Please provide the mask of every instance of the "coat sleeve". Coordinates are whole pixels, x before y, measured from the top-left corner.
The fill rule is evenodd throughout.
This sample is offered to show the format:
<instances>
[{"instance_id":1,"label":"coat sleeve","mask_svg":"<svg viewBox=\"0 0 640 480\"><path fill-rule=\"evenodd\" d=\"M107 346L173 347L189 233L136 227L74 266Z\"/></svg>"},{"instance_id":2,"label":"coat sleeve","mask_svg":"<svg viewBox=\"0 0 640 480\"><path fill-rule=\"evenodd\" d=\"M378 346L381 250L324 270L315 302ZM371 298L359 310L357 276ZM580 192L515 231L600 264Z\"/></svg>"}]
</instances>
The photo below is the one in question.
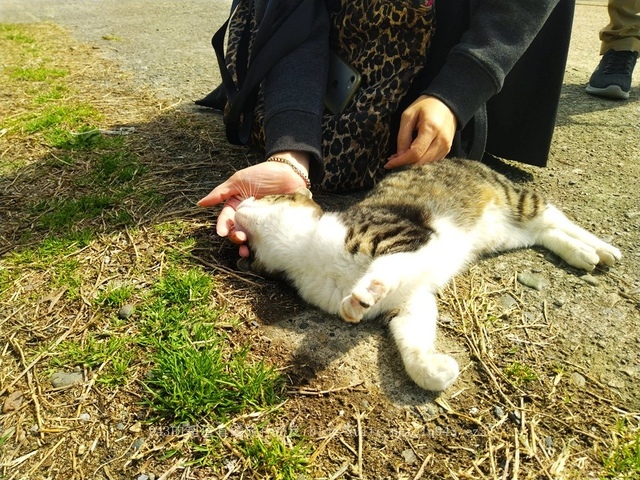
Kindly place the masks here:
<instances>
[{"instance_id":1,"label":"coat sleeve","mask_svg":"<svg viewBox=\"0 0 640 480\"><path fill-rule=\"evenodd\" d=\"M329 19L324 0L301 0L307 2L314 1L316 14L314 24L305 42L278 62L270 71L263 84L265 112L265 148L267 157L277 152L289 150L307 152L312 155L310 177L315 182L321 174L322 128L322 117L324 109L324 99L328 69L329 45Z\"/></svg>"},{"instance_id":2,"label":"coat sleeve","mask_svg":"<svg viewBox=\"0 0 640 480\"><path fill-rule=\"evenodd\" d=\"M462 129L484 103L501 90L507 75L535 38L559 0L481 0L472 3L468 30L464 32L458 44L451 48L441 69L422 93L436 97L449 106L458 119L458 128ZM447 28L439 23L436 28Z\"/></svg>"}]
</instances>

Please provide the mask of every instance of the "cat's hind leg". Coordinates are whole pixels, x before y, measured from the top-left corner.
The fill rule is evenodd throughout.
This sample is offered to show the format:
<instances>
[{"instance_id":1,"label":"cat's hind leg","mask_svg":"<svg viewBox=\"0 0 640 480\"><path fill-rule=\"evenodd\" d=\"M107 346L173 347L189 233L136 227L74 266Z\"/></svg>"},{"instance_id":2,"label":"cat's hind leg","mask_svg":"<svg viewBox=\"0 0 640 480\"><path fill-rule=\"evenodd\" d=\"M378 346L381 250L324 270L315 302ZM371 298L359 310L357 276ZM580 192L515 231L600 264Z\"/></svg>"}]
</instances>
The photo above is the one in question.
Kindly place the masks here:
<instances>
[{"instance_id":1,"label":"cat's hind leg","mask_svg":"<svg viewBox=\"0 0 640 480\"><path fill-rule=\"evenodd\" d=\"M534 220L534 224L540 223L539 231L536 236L536 243L545 247L555 253L572 266L589 271L593 271L597 265L602 264L612 267L621 257L621 253L617 248L603 241L567 218L563 213L552 205L548 205L540 219Z\"/></svg>"},{"instance_id":2,"label":"cat's hind leg","mask_svg":"<svg viewBox=\"0 0 640 480\"><path fill-rule=\"evenodd\" d=\"M434 391L440 391L449 387L457 379L459 372L458 362L452 356L434 352L437 320L437 309L435 295L428 291L419 290L415 292L409 300L401 309L398 315L390 320L389 327L402 359L406 371L412 380L423 389Z\"/></svg>"},{"instance_id":3,"label":"cat's hind leg","mask_svg":"<svg viewBox=\"0 0 640 480\"><path fill-rule=\"evenodd\" d=\"M401 292L394 299L401 299L405 292L412 292L415 285L419 283L429 291L435 291L441 287L464 266L470 255L471 242L467 235L456 230L442 228L445 233L435 236L423 247L415 251L394 253L375 258L363 276L356 282L351 291L342 301L339 311L341 317L348 322L356 323L369 313L376 314L385 308L371 310L376 305L381 304L393 293Z\"/></svg>"}]
</instances>

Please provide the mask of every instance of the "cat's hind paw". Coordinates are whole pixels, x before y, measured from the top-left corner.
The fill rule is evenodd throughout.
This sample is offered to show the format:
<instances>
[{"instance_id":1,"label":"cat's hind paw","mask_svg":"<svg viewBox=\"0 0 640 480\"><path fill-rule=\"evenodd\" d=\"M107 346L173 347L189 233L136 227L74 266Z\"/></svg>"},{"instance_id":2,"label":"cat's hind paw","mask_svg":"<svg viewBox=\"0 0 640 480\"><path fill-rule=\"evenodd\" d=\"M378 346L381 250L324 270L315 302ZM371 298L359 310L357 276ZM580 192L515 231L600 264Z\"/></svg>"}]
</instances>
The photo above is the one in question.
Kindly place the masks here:
<instances>
[{"instance_id":1,"label":"cat's hind paw","mask_svg":"<svg viewBox=\"0 0 640 480\"><path fill-rule=\"evenodd\" d=\"M607 266L612 266L623 257L619 249L609 244L603 244L605 245L597 249L597 253L599 257L599 264L603 264Z\"/></svg>"},{"instance_id":2,"label":"cat's hind paw","mask_svg":"<svg viewBox=\"0 0 640 480\"><path fill-rule=\"evenodd\" d=\"M452 357L444 354L432 353L422 353L405 362L405 367L407 372L413 381L423 389L431 391L440 391L444 390L454 383L458 376L459 372L459 367L457 361Z\"/></svg>"},{"instance_id":3,"label":"cat's hind paw","mask_svg":"<svg viewBox=\"0 0 640 480\"><path fill-rule=\"evenodd\" d=\"M585 244L580 245L578 248L573 248L566 253L563 258L572 266L588 271L592 271L599 265L613 266L621 257L620 251L616 248L603 242L602 245L595 247Z\"/></svg>"},{"instance_id":4,"label":"cat's hind paw","mask_svg":"<svg viewBox=\"0 0 640 480\"><path fill-rule=\"evenodd\" d=\"M379 301L383 297L387 294L388 289L381 281L373 280L366 287L361 288L357 285L349 296L345 297L341 303L340 316L346 321L352 323L357 323L363 318L367 311Z\"/></svg>"}]
</instances>

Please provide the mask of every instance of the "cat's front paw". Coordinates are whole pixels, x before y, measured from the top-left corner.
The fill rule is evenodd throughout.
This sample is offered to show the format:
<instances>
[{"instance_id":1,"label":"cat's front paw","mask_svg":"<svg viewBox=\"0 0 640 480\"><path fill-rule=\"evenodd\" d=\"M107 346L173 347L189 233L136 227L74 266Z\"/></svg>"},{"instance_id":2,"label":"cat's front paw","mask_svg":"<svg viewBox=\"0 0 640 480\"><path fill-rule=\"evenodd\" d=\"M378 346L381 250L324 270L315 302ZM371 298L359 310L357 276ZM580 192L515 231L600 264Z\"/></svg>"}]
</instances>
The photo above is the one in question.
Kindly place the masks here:
<instances>
[{"instance_id":1,"label":"cat's front paw","mask_svg":"<svg viewBox=\"0 0 640 480\"><path fill-rule=\"evenodd\" d=\"M457 379L459 372L459 367L457 361L450 356L444 354L432 353L421 353L405 361L405 367L407 372L414 382L424 389L431 391L442 391L449 387Z\"/></svg>"},{"instance_id":2,"label":"cat's front paw","mask_svg":"<svg viewBox=\"0 0 640 480\"><path fill-rule=\"evenodd\" d=\"M343 299L340 310L340 316L346 321L352 323L357 323L363 318L367 311L379 301L383 297L387 294L388 289L384 283L378 280L372 280L367 286L363 287L357 285L353 290L350 295Z\"/></svg>"}]
</instances>

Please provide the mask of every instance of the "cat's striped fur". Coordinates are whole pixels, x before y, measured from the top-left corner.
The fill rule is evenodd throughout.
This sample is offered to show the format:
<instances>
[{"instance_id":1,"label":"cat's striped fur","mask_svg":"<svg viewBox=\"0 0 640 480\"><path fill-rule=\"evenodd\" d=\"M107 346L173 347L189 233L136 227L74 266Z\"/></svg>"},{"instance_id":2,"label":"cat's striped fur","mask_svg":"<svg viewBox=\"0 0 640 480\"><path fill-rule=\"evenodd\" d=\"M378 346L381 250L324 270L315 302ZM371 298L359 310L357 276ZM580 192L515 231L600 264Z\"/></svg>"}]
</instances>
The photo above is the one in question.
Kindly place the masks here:
<instances>
[{"instance_id":1,"label":"cat's striped fur","mask_svg":"<svg viewBox=\"0 0 640 480\"><path fill-rule=\"evenodd\" d=\"M479 255L538 244L546 247L575 267L591 271L599 264L613 265L621 256L619 251L576 225L534 191L517 185L480 163L466 160L443 160L388 175L365 199L341 213L323 212L307 192L244 200L236 211L236 227L246 232L252 255L252 268L263 274L281 273L294 285L305 300L350 322L384 313L395 312L389 326L409 376L424 389L441 390L452 384L458 374L458 364L452 357L433 351L437 315L436 292L453 276Z\"/></svg>"}]
</instances>

